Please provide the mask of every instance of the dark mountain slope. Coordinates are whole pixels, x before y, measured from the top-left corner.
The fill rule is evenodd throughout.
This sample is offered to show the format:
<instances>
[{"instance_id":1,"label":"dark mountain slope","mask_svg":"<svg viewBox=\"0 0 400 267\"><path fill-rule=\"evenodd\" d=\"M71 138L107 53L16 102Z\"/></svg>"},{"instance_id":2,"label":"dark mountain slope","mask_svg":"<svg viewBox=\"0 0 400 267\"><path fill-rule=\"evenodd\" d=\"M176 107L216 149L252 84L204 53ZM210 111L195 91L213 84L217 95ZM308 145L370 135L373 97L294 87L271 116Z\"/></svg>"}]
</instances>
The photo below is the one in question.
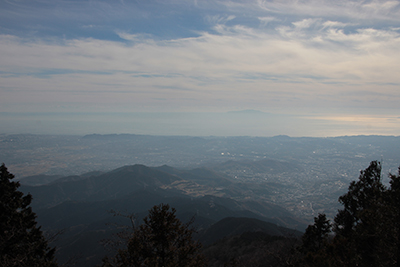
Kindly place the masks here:
<instances>
[{"instance_id":1,"label":"dark mountain slope","mask_svg":"<svg viewBox=\"0 0 400 267\"><path fill-rule=\"evenodd\" d=\"M210 206L211 205L217 204L228 208L235 211L242 211L244 217L248 217L257 218L271 222L275 224L290 228L295 229L302 231L307 227L307 223L293 216L293 214L281 207L272 203L262 201L250 200L243 200L239 201L229 198L222 198L214 196L205 196L201 199L208 202ZM245 215L244 213L248 211L260 217L258 217Z\"/></svg>"},{"instance_id":2,"label":"dark mountain slope","mask_svg":"<svg viewBox=\"0 0 400 267\"><path fill-rule=\"evenodd\" d=\"M87 177L78 177L71 180L66 177L47 185L39 186L21 186L22 191L31 193L33 197L33 206L35 210L42 210L59 205L56 209L48 209L47 214L59 214L50 221L62 223L63 219L63 214L80 218L91 218L95 220L100 220L98 209L102 209L103 213L110 209L121 210L125 209L131 212L137 212L139 207L134 203L148 203L148 205L138 204L143 206L141 211L146 211L154 205L158 204L163 200L158 195L181 198L185 195L190 196L192 200L178 201L167 200L173 202L176 208L180 207L187 212L192 208L192 213L216 221L228 216L241 216L263 218L281 225L298 229L302 229L306 226L291 215L288 211L274 204L260 201L250 200L239 201L228 198L243 199L249 190L245 187L231 181L222 175L206 169L197 169L189 171L182 171L167 166L152 168L141 165L134 165L119 168L109 172ZM200 185L194 181L206 181L213 180L217 185L224 184L229 185L229 188L214 189L214 186ZM193 199L195 193L203 197ZM141 197L133 197L140 191ZM219 207L219 212L212 208L215 206ZM40 217L46 218L45 211ZM230 197L218 197L218 196L226 195ZM70 218L64 218L67 222ZM182 179L181 175L187 179ZM143 192L147 192L145 197ZM81 215L76 215L79 211Z\"/></svg>"},{"instance_id":3,"label":"dark mountain slope","mask_svg":"<svg viewBox=\"0 0 400 267\"><path fill-rule=\"evenodd\" d=\"M62 179L57 182L42 186L21 186L21 191L33 194L33 201L32 205L37 209L51 207L66 201L96 201L120 198L125 196L135 191L150 188L158 188L182 179L176 176L141 165L135 165L131 166L127 166L96 176L91 176L87 178L66 181Z\"/></svg>"},{"instance_id":4,"label":"dark mountain slope","mask_svg":"<svg viewBox=\"0 0 400 267\"><path fill-rule=\"evenodd\" d=\"M70 255L79 255L83 257L79 262L81 267L88 263L87 259L100 261L101 257L105 255L106 251L102 250L101 246L99 242L103 239L108 239L112 238L112 234L120 231L113 224L129 226L130 220L123 217L115 216L107 211L112 209L123 214L134 214L136 219L136 223L140 224L152 206L162 203L166 203L177 209L177 217L184 222L188 221L193 217L195 218L194 225L198 231L203 232L214 223L226 217L242 217L244 216L268 221L270 219L241 208L239 203L231 203L229 199L211 197L197 198L192 198L174 193L170 191L158 189L154 191L144 190L134 192L124 198L93 202L76 202L68 201L51 208L44 209L37 212L39 225L42 225L44 230L50 229L57 230L64 229L64 233L55 245L58 247L57 257L62 261L67 260ZM218 203L227 203L236 210L233 210ZM224 235L229 233L224 231Z\"/></svg>"},{"instance_id":5,"label":"dark mountain slope","mask_svg":"<svg viewBox=\"0 0 400 267\"><path fill-rule=\"evenodd\" d=\"M171 206L177 209L177 213L178 217L188 220L192 217L205 219L210 224L204 225L197 224L200 228L205 228L209 226L213 223L227 217L242 217L257 218L265 221L276 222L276 218L280 215L291 215L283 209L277 210L277 214L272 217L268 217L260 212L255 213L245 207L252 207L248 202L244 206L242 202L220 197L208 196L200 198L193 198L174 192L167 190L158 189L154 190L144 190L136 191L122 198L90 202L66 201L53 207L37 210L38 220L41 225L46 228L65 228L74 227L80 225L89 225L106 219L112 217L109 211L113 210L124 213L135 214L139 222L145 216L150 208L161 203L167 203ZM267 208L269 204L264 204Z\"/></svg>"},{"instance_id":6,"label":"dark mountain slope","mask_svg":"<svg viewBox=\"0 0 400 267\"><path fill-rule=\"evenodd\" d=\"M240 217L228 217L219 221L208 228L200 238L200 241L205 245L209 245L225 237L237 235L247 232L262 232L272 236L286 236L284 237L300 236L302 233L299 231L283 227L278 226L275 224L254 218Z\"/></svg>"},{"instance_id":7,"label":"dark mountain slope","mask_svg":"<svg viewBox=\"0 0 400 267\"><path fill-rule=\"evenodd\" d=\"M37 211L38 221L44 228L56 228L60 229L64 228L73 227L79 225L88 225L105 219L111 217L110 211L113 210L126 213L146 213L149 209L155 205L168 201L167 195L161 190L156 190L152 191L146 190L142 190L133 192L127 196L116 199L112 199L100 201L93 201L89 202L81 201L66 201L50 208L41 209ZM184 196L180 196L183 202Z\"/></svg>"},{"instance_id":8,"label":"dark mountain slope","mask_svg":"<svg viewBox=\"0 0 400 267\"><path fill-rule=\"evenodd\" d=\"M294 230L278 226L274 224L252 218L225 218L210 227L203 235L200 239L205 246L203 252L207 259L209 267L236 266L286 266L290 259L291 251L298 245L298 238L302 233Z\"/></svg>"},{"instance_id":9,"label":"dark mountain slope","mask_svg":"<svg viewBox=\"0 0 400 267\"><path fill-rule=\"evenodd\" d=\"M30 193L34 196L33 205L35 209L51 207L66 201L96 201L119 198L125 196L134 191L145 189L151 189L160 188L167 189L195 197L202 196L209 194L217 196L231 197L246 196L251 190L245 184L237 183L231 180L225 175L211 170L200 168L188 171L175 169L167 166L157 167L148 167L141 165L134 165L132 166L127 166L108 172L99 174L94 171L89 175L63 177L46 185L38 186L31 186L25 185L21 186L21 190L26 193Z\"/></svg>"},{"instance_id":10,"label":"dark mountain slope","mask_svg":"<svg viewBox=\"0 0 400 267\"><path fill-rule=\"evenodd\" d=\"M33 186L38 186L48 184L61 178L63 176L57 175L46 175L40 174L42 175L37 175L25 177L21 178L19 181L22 185Z\"/></svg>"},{"instance_id":11,"label":"dark mountain slope","mask_svg":"<svg viewBox=\"0 0 400 267\"><path fill-rule=\"evenodd\" d=\"M202 233L216 222L227 217L246 217L274 223L297 229L303 229L305 224L293 217L290 212L274 204L255 200L245 200L252 192L253 188L249 188L224 175L212 170L201 168L190 170L179 170L166 166L155 168L142 165L135 165L122 167L106 173L90 173L85 175L64 177L46 185L38 186L20 186L24 193L30 192L33 197L33 206L38 216L37 220L44 230L58 231L64 228L64 232L55 245L58 247L57 257L63 261L72 256L82 254L78 266L87 266L88 263L97 262L105 255L99 243L101 239L109 238L119 230L111 225L116 223L129 226L130 222L127 218L115 216L108 211L112 210L125 214L135 214L136 223L141 223L150 208L161 203L167 203L172 207L176 208L178 218L185 222L195 217L194 226ZM234 226L227 227L236 233L240 232ZM229 230L220 234L230 234Z\"/></svg>"}]
</instances>

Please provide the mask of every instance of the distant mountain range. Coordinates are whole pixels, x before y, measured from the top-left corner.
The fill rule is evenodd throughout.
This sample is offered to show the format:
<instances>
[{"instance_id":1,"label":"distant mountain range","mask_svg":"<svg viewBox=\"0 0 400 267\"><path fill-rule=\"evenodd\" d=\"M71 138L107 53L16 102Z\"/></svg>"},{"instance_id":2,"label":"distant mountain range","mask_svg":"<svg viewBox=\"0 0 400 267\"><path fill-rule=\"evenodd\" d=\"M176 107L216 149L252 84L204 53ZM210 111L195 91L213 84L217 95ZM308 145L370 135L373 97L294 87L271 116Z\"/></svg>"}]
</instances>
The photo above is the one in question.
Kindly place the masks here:
<instances>
[{"instance_id":1,"label":"distant mountain range","mask_svg":"<svg viewBox=\"0 0 400 267\"><path fill-rule=\"evenodd\" d=\"M258 110L249 109L245 109L247 110L231 111L230 111L227 113L234 114L250 114L248 115L257 114L268 114L270 113L266 113Z\"/></svg>"},{"instance_id":2,"label":"distant mountain range","mask_svg":"<svg viewBox=\"0 0 400 267\"><path fill-rule=\"evenodd\" d=\"M64 230L55 243L58 248L57 257L61 263L73 259L77 261L78 266L95 266L106 253L100 244L101 240L112 238L112 234L119 230L115 227L110 226L116 223L127 226L131 222L123 217L115 217L111 210L125 214L135 214L136 223L140 223L150 208L161 203L167 203L176 209L178 218L185 222L194 216L195 220L195 226L199 232L197 238L208 244L226 236L237 234L247 231L261 231L274 235L297 232L288 228L303 230L306 226L304 222L298 219L285 209L272 203L248 199L244 196L252 189L245 184L239 182L222 173L210 169L200 168L189 170L180 170L169 166L149 167L142 165L131 165L122 167L108 172L93 172L78 176L61 177L49 176L40 176L28 177L22 180L21 191L32 194L33 198L32 207L38 216L37 220L44 230L53 231ZM39 185L33 186L34 182Z\"/></svg>"}]
</instances>

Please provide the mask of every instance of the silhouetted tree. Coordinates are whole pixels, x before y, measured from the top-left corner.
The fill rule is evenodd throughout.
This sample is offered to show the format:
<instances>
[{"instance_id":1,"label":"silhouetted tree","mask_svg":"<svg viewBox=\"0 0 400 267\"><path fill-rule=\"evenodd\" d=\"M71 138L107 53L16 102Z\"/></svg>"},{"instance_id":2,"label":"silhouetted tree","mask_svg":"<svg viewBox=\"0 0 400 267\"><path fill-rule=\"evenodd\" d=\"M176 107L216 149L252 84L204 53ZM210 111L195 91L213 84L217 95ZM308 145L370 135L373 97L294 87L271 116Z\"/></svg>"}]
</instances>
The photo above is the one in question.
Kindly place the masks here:
<instances>
[{"instance_id":1,"label":"silhouetted tree","mask_svg":"<svg viewBox=\"0 0 400 267\"><path fill-rule=\"evenodd\" d=\"M144 218L144 223L134 230L132 237L130 238L126 249L119 250L115 260L115 266L152 266L156 267L183 266L205 266L204 257L200 252L201 244L193 240L192 237L194 230L189 227L190 223L184 224L175 216L176 210L168 205L161 204L152 208L149 212L148 216ZM112 261L105 259L103 266L113 266Z\"/></svg>"},{"instance_id":2,"label":"silhouetted tree","mask_svg":"<svg viewBox=\"0 0 400 267\"><path fill-rule=\"evenodd\" d=\"M331 225L325 214L319 214L318 217L314 217L314 224L308 226L305 233L302 237L302 249L305 251L312 251L314 252L319 250L322 248L328 237L328 235L331 231Z\"/></svg>"},{"instance_id":3,"label":"silhouetted tree","mask_svg":"<svg viewBox=\"0 0 400 267\"><path fill-rule=\"evenodd\" d=\"M389 214L390 228L391 232L389 235L393 244L391 252L396 263L396 267L400 267L400 166L397 175L391 174L389 175L390 179L390 188L388 192L388 196L387 200L390 204L390 207L387 209Z\"/></svg>"},{"instance_id":4,"label":"silhouetted tree","mask_svg":"<svg viewBox=\"0 0 400 267\"><path fill-rule=\"evenodd\" d=\"M339 198L339 202L345 207L339 211L335 218L335 233L348 241L352 247L355 258L359 259L359 264L366 266L378 266L377 257L378 246L381 240L381 231L385 221L384 206L386 205L384 197L386 190L381 181L381 166L379 162L373 160L368 168L361 172L359 180L351 182L348 192Z\"/></svg>"},{"instance_id":5,"label":"silhouetted tree","mask_svg":"<svg viewBox=\"0 0 400 267\"><path fill-rule=\"evenodd\" d=\"M400 238L399 228L400 224L400 170L398 175L389 174L390 180L390 187L386 188L382 183L381 178L381 166L379 162L373 160L367 169L361 171L359 180L351 182L347 193L343 195L339 198L339 202L343 205L343 209L339 210L334 219L334 224L333 231L335 235L331 242L326 242L320 247L320 234L315 234L316 225L308 227L303 239L303 257L299 266L400 266L399 258L400 256L400 246L399 242Z\"/></svg>"},{"instance_id":6,"label":"silhouetted tree","mask_svg":"<svg viewBox=\"0 0 400 267\"><path fill-rule=\"evenodd\" d=\"M47 240L44 237L40 227L37 227L36 216L29 205L33 197L29 194L24 196L23 193L17 190L20 185L19 182L12 181L14 175L9 172L3 163L0 167L0 266L21 266L38 267L57 266L54 260L54 255L55 249L49 248Z\"/></svg>"}]
</instances>

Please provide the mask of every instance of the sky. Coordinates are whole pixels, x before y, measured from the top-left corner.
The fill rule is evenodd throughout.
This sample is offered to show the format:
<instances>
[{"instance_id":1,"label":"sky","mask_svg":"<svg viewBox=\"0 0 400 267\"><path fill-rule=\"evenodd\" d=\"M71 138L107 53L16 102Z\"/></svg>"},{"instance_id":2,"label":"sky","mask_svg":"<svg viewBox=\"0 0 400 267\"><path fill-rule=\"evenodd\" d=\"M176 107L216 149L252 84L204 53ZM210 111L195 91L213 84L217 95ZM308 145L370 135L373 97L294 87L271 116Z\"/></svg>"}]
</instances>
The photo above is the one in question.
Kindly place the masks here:
<instances>
[{"instance_id":1,"label":"sky","mask_svg":"<svg viewBox=\"0 0 400 267\"><path fill-rule=\"evenodd\" d=\"M235 135L268 136L283 134L294 136L326 136L371 134L400 135L400 1L284 0L275 1L249 0L134 0L0 0L0 113L1 133L55 133L59 134L126 133L184 135Z\"/></svg>"}]
</instances>

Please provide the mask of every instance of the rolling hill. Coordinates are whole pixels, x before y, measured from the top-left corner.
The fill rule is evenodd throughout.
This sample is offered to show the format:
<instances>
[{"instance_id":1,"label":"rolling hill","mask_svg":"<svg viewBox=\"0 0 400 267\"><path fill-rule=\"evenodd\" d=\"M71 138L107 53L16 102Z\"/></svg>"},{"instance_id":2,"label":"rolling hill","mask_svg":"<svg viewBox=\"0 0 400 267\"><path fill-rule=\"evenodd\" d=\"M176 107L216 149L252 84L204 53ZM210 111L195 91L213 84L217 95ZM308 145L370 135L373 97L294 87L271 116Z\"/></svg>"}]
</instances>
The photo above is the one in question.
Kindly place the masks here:
<instances>
[{"instance_id":1,"label":"rolling hill","mask_svg":"<svg viewBox=\"0 0 400 267\"><path fill-rule=\"evenodd\" d=\"M33 200L32 205L38 216L37 220L45 231L57 231L62 230L63 233L54 244L58 247L57 256L61 263L75 258L78 266L89 266L98 264L103 256L107 253L100 244L102 240L111 239L118 229L115 225L129 227L130 221L123 216L115 216L115 214L133 214L136 224L140 224L150 208L161 203L167 203L176 209L178 218L185 222L195 217L194 225L199 232L198 238L208 236L216 229L224 227L224 231L217 230L218 235L212 234L214 239L230 235L257 228L266 230L265 226L249 227L257 222L268 222L271 231L279 235L284 232L277 230L286 227L302 230L306 225L280 206L263 201L245 198L247 193L250 189L246 185L235 181L224 174L205 168L198 168L191 170L180 170L168 166L154 167L149 167L142 165L131 165L122 167L108 172L95 172L79 176L62 177L42 185L35 186L21 185L21 191L32 194ZM239 220L242 226L234 226L231 221L224 218L240 218L244 217L253 219L246 224ZM204 242L210 242L210 237L206 237Z\"/></svg>"}]
</instances>

